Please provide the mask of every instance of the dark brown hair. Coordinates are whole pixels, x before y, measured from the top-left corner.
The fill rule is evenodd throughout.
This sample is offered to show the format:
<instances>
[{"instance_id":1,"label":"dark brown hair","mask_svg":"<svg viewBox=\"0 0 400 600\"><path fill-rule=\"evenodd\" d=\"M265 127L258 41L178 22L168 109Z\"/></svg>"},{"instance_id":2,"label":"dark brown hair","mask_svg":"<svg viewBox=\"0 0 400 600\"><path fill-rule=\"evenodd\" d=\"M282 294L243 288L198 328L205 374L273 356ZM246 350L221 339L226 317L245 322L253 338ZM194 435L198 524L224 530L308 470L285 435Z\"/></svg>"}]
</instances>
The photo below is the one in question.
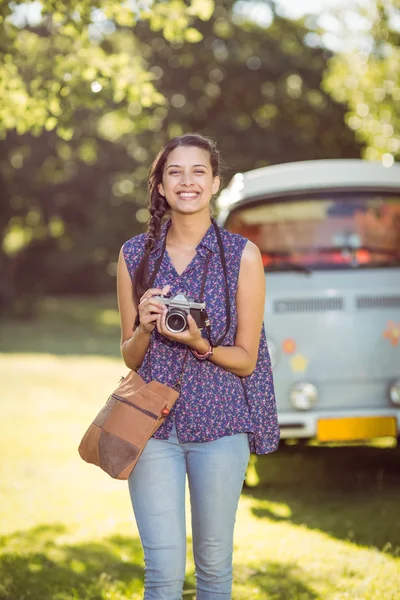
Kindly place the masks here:
<instances>
[{"instance_id":1,"label":"dark brown hair","mask_svg":"<svg viewBox=\"0 0 400 600\"><path fill-rule=\"evenodd\" d=\"M149 262L149 255L154 247L161 234L162 218L169 213L170 208L165 198L158 192L158 187L162 180L165 164L170 153L179 146L190 147L196 147L207 151L209 154L213 177L220 176L221 168L221 160L219 152L214 141L199 134L195 133L189 133L187 134L173 138L166 142L154 160L150 169L148 181L148 188L149 192L148 203L148 208L150 215L147 232L147 237L144 248L144 254L136 270L133 280L133 298L136 308L140 301L140 299L149 286L149 274L148 270Z\"/></svg>"}]
</instances>

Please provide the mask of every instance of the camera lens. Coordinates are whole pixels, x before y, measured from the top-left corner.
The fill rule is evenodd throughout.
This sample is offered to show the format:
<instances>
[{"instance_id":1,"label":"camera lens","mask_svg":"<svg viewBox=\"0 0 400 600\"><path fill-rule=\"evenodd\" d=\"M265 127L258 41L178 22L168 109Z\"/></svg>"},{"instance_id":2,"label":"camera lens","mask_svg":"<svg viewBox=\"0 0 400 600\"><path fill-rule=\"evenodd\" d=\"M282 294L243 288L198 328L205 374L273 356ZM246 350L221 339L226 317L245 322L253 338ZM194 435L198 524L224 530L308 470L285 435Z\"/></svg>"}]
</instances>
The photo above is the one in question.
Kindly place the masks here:
<instances>
[{"instance_id":1,"label":"camera lens","mask_svg":"<svg viewBox=\"0 0 400 600\"><path fill-rule=\"evenodd\" d=\"M183 331L187 328L187 322L186 313L182 311L176 310L178 309L174 309L168 313L166 319L166 326L168 330L175 333L179 333Z\"/></svg>"}]
</instances>

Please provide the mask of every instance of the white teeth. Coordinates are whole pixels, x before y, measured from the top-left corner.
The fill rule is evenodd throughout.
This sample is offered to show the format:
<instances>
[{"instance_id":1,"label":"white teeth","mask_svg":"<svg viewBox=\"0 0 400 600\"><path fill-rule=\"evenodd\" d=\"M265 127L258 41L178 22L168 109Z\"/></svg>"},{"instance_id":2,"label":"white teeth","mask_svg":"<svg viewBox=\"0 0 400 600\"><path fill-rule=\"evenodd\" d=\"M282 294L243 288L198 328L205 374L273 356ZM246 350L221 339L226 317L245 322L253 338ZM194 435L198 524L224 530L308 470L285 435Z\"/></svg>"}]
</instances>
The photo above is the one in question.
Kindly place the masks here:
<instances>
[{"instance_id":1,"label":"white teeth","mask_svg":"<svg viewBox=\"0 0 400 600\"><path fill-rule=\"evenodd\" d=\"M190 198L195 198L199 195L196 193L179 193L178 195L183 198L192 199Z\"/></svg>"}]
</instances>

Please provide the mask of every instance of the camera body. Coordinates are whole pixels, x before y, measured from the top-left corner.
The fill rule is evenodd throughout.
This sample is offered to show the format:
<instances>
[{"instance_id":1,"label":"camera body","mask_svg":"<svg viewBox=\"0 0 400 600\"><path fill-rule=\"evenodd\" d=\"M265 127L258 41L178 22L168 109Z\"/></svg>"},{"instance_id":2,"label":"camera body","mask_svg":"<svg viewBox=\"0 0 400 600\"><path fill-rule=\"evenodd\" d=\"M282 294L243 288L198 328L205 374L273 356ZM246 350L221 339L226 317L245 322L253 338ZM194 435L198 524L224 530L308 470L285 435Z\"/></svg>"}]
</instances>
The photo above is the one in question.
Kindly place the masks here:
<instances>
[{"instance_id":1,"label":"camera body","mask_svg":"<svg viewBox=\"0 0 400 600\"><path fill-rule=\"evenodd\" d=\"M206 307L205 302L196 302L186 296L182 293L179 293L173 297L161 295L157 296L154 296L154 299L164 304L168 309L166 317L166 326L169 331L173 333L179 333L188 328L187 316L190 314L194 319L199 329L201 329L205 326L207 319Z\"/></svg>"}]
</instances>

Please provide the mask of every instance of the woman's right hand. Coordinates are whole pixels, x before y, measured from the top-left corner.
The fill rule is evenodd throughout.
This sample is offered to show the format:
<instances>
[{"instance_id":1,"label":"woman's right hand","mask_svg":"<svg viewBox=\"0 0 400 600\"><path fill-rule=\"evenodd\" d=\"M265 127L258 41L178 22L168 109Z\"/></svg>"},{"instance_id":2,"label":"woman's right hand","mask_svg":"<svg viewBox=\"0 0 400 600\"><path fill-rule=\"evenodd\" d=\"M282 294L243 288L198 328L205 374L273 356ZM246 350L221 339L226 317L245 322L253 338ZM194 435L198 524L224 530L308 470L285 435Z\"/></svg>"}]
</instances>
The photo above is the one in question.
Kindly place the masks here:
<instances>
[{"instance_id":1,"label":"woman's right hand","mask_svg":"<svg viewBox=\"0 0 400 600\"><path fill-rule=\"evenodd\" d=\"M147 290L141 298L138 307L139 323L138 328L144 333L151 334L155 327L158 315L163 313L166 309L165 305L154 299L154 296L165 295L170 291L170 285L167 285L162 288L151 288Z\"/></svg>"}]
</instances>

